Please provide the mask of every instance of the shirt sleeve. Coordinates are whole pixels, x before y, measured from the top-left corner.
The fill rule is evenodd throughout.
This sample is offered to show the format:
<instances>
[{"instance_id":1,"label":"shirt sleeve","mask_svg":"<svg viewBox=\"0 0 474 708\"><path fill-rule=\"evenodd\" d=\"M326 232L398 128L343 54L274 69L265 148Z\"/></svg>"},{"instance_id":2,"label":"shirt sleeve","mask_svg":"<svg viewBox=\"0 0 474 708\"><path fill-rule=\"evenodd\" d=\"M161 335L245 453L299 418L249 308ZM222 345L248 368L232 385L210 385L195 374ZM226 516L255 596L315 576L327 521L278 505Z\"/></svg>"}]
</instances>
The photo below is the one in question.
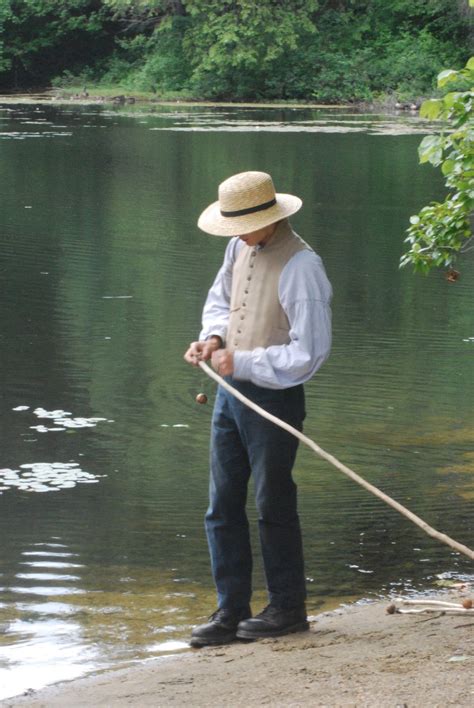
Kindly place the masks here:
<instances>
[{"instance_id":1,"label":"shirt sleeve","mask_svg":"<svg viewBox=\"0 0 474 708\"><path fill-rule=\"evenodd\" d=\"M248 380L263 387L276 389L292 387L309 380L323 364L329 355L331 344L331 309L332 289L319 256L312 251L304 250L294 255L285 266L280 276L279 287L279 300L289 320L290 327L288 344L257 348L252 351L234 351L234 375L235 379Z\"/></svg>"},{"instance_id":2,"label":"shirt sleeve","mask_svg":"<svg viewBox=\"0 0 474 708\"><path fill-rule=\"evenodd\" d=\"M214 335L221 337L223 343L225 343L228 326L230 306L233 266L238 252L239 238L232 238L226 249L223 263L208 293L203 310L202 321L202 329L199 336L199 340L204 340Z\"/></svg>"}]
</instances>

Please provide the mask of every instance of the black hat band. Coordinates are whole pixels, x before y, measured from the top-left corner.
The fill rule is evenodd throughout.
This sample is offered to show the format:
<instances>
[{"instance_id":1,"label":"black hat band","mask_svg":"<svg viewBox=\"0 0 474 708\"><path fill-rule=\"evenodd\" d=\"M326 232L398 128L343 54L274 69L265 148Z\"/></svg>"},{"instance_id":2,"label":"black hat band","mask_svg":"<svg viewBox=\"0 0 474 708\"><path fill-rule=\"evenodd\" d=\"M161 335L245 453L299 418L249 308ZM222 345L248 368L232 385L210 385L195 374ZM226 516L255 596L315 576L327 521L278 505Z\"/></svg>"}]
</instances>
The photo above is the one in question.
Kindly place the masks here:
<instances>
[{"instance_id":1,"label":"black hat band","mask_svg":"<svg viewBox=\"0 0 474 708\"><path fill-rule=\"evenodd\" d=\"M219 211L223 217L236 217L254 213L268 209L273 206L277 203L276 198L273 199L265 203L252 207L235 211Z\"/></svg>"}]
</instances>

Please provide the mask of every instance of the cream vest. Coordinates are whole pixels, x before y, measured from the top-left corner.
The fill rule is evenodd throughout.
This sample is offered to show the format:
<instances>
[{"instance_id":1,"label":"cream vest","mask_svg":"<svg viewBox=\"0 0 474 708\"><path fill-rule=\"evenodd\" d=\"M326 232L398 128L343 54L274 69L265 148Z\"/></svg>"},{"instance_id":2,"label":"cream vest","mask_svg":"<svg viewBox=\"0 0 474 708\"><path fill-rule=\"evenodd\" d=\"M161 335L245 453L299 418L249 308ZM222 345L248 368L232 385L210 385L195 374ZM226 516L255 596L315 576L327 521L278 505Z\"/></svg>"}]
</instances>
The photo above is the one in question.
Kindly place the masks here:
<instances>
[{"instance_id":1,"label":"cream vest","mask_svg":"<svg viewBox=\"0 0 474 708\"><path fill-rule=\"evenodd\" d=\"M287 218L279 223L271 240L262 248L242 247L233 268L230 314L226 345L229 350L252 350L258 347L286 344L290 341L289 334L290 326L286 315L279 301L278 290L280 276L284 267L293 255L302 250L312 250L309 245L293 232Z\"/></svg>"}]
</instances>

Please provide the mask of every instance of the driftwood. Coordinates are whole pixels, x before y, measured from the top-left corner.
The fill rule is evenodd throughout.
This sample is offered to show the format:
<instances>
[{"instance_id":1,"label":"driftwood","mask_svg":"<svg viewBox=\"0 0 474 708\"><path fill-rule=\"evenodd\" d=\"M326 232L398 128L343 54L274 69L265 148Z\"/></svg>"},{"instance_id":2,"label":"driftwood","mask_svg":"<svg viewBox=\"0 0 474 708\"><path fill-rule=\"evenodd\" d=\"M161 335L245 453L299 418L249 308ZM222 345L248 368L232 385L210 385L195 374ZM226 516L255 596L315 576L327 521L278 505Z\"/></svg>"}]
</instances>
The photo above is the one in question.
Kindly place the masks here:
<instances>
[{"instance_id":1,"label":"driftwood","mask_svg":"<svg viewBox=\"0 0 474 708\"><path fill-rule=\"evenodd\" d=\"M295 428L271 414L253 402L234 388L215 372L204 362L200 360L199 365L204 372L246 405L259 414L293 435L309 447L321 457L338 469L344 474L392 507L415 524L430 536L447 545L456 551L465 555L474 561L474 551L468 547L456 541L445 534L436 530L418 516L373 485L368 482L332 455L324 450L313 441Z\"/></svg>"},{"instance_id":2,"label":"driftwood","mask_svg":"<svg viewBox=\"0 0 474 708\"><path fill-rule=\"evenodd\" d=\"M466 600L463 602L470 602L470 606L464 606L464 604L457 603L446 601L426 599L408 599L396 598L395 601L400 603L404 605L436 606L437 609L472 609L472 602Z\"/></svg>"},{"instance_id":3,"label":"driftwood","mask_svg":"<svg viewBox=\"0 0 474 708\"><path fill-rule=\"evenodd\" d=\"M399 614L418 614L437 613L440 617L446 614L455 615L474 615L474 610L463 609L462 607L458 609L448 608L443 609L437 608L430 608L426 607L428 608L411 609L395 608L394 613Z\"/></svg>"},{"instance_id":4,"label":"driftwood","mask_svg":"<svg viewBox=\"0 0 474 708\"><path fill-rule=\"evenodd\" d=\"M448 601L426 599L414 599L394 598L393 602L386 608L387 614L418 614L437 613L439 617L446 614L463 615L474 615L473 601L469 598L463 599L461 603L457 603ZM398 605L407 606L411 606L411 609L405 609Z\"/></svg>"}]
</instances>

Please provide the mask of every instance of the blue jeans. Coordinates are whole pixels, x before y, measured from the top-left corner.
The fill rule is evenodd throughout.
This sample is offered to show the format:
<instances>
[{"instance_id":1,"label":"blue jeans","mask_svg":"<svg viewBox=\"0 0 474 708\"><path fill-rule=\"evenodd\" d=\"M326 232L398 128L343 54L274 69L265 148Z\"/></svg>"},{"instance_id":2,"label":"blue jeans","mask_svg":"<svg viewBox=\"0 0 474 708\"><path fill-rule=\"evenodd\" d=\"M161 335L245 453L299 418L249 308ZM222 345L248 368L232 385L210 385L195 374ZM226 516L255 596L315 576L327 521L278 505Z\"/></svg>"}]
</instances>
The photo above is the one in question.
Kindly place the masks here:
<instances>
[{"instance_id":1,"label":"blue jeans","mask_svg":"<svg viewBox=\"0 0 474 708\"><path fill-rule=\"evenodd\" d=\"M248 606L251 596L252 556L247 515L245 510L249 477L253 475L261 548L270 603L285 609L303 605L306 596L301 533L297 509L297 490L291 475L299 440L251 410L223 388L219 386L212 419L211 452L210 501L206 517L206 529L210 551L212 571L218 594L219 608L239 609ZM257 404L301 431L305 414L303 386L280 390L265 389L248 382L236 381L228 378L232 385Z\"/></svg>"}]
</instances>

